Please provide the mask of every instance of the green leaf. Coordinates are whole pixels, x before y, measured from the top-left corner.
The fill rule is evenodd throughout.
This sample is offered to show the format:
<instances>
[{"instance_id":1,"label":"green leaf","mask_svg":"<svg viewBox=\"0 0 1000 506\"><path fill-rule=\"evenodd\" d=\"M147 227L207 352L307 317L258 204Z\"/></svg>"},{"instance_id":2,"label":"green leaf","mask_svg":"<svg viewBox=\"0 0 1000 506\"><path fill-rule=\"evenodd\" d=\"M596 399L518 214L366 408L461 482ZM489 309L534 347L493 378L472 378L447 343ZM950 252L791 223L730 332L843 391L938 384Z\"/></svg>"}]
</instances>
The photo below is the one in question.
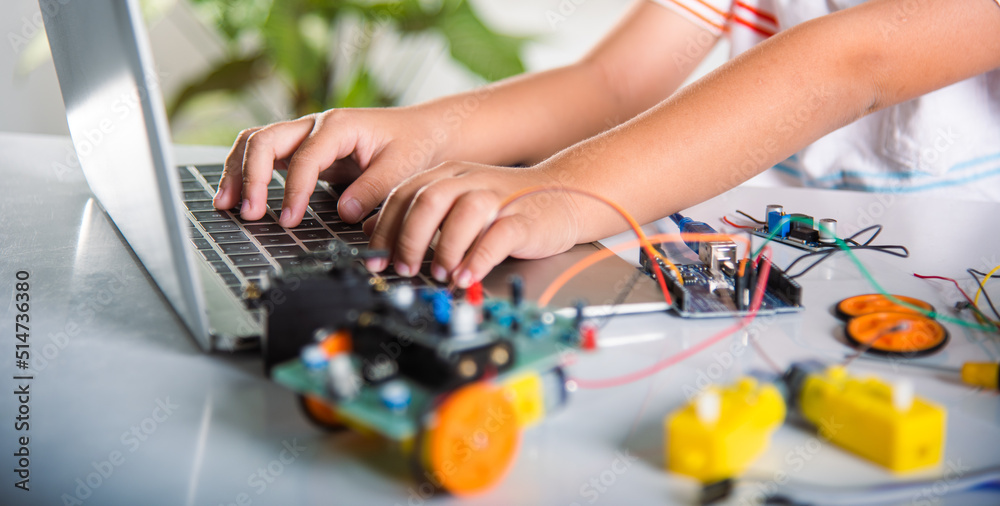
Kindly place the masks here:
<instances>
[{"instance_id":1,"label":"green leaf","mask_svg":"<svg viewBox=\"0 0 1000 506\"><path fill-rule=\"evenodd\" d=\"M358 74L345 94L335 102L334 106L340 108L375 107L388 105L393 100L384 96L379 86L368 72L363 70Z\"/></svg>"},{"instance_id":2,"label":"green leaf","mask_svg":"<svg viewBox=\"0 0 1000 506\"><path fill-rule=\"evenodd\" d=\"M224 60L205 72L202 76L191 81L177 94L167 108L168 117L172 119L184 105L194 98L202 94L215 91L239 91L263 78L266 74L260 71L261 66L264 62L262 56L258 55L243 59Z\"/></svg>"},{"instance_id":3,"label":"green leaf","mask_svg":"<svg viewBox=\"0 0 1000 506\"><path fill-rule=\"evenodd\" d=\"M489 80L494 80L522 73L525 69L519 55L526 39L499 34L486 27L473 11L467 2L461 2L452 8L444 11L437 27L449 42L451 56L457 61L473 72Z\"/></svg>"}]
</instances>

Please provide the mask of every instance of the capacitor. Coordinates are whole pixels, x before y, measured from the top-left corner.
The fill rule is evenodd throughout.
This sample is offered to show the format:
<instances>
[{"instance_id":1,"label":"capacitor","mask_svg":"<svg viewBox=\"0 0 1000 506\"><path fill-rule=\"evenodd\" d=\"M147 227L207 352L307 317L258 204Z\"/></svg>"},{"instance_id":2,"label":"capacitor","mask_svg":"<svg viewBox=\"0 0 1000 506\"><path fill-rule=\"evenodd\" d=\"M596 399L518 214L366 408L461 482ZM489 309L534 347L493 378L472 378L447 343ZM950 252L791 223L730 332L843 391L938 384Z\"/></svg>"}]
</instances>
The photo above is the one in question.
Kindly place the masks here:
<instances>
[{"instance_id":1,"label":"capacitor","mask_svg":"<svg viewBox=\"0 0 1000 506\"><path fill-rule=\"evenodd\" d=\"M346 400L352 399L358 395L361 385L361 378L350 357L347 353L342 353L336 355L330 359L327 370L328 372L328 387L330 391L337 399Z\"/></svg>"},{"instance_id":2,"label":"capacitor","mask_svg":"<svg viewBox=\"0 0 1000 506\"><path fill-rule=\"evenodd\" d=\"M511 303L514 307L518 307L521 305L523 298L523 284L522 279L518 276L511 276L509 281L511 289Z\"/></svg>"},{"instance_id":3,"label":"capacitor","mask_svg":"<svg viewBox=\"0 0 1000 506\"><path fill-rule=\"evenodd\" d=\"M837 236L837 223L836 219L824 218L819 221L818 232L819 230L819 237L818 242L826 244L835 243Z\"/></svg>"},{"instance_id":4,"label":"capacitor","mask_svg":"<svg viewBox=\"0 0 1000 506\"><path fill-rule=\"evenodd\" d=\"M405 412L411 401L412 396L410 388L403 381L395 380L385 384L380 388L379 395L384 405L394 413L400 413Z\"/></svg>"},{"instance_id":5,"label":"capacitor","mask_svg":"<svg viewBox=\"0 0 1000 506\"><path fill-rule=\"evenodd\" d=\"M452 337L459 339L468 339L473 337L477 334L478 328L478 322L477 320L478 312L474 306L466 302L459 302L454 309L450 322Z\"/></svg>"},{"instance_id":6,"label":"capacitor","mask_svg":"<svg viewBox=\"0 0 1000 506\"><path fill-rule=\"evenodd\" d=\"M390 300L393 306L401 310L409 309L412 305L415 299L415 290L410 284L399 284L394 287L390 294Z\"/></svg>"}]
</instances>

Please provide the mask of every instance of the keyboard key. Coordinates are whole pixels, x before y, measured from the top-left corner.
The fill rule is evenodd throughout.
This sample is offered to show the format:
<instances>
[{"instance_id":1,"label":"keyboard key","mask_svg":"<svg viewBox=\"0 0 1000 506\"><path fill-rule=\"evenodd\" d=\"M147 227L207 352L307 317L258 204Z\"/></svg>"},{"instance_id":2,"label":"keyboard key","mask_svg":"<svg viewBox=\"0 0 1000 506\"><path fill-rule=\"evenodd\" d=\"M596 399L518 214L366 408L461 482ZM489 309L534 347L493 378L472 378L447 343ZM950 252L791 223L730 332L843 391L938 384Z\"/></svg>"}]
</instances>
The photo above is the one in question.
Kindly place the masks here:
<instances>
[{"instance_id":1,"label":"keyboard key","mask_svg":"<svg viewBox=\"0 0 1000 506\"><path fill-rule=\"evenodd\" d=\"M216 221L214 222L208 222L202 223L202 227L208 232L235 232L240 230L239 225L233 221Z\"/></svg>"},{"instance_id":2,"label":"keyboard key","mask_svg":"<svg viewBox=\"0 0 1000 506\"><path fill-rule=\"evenodd\" d=\"M293 244L289 245L275 246L265 248L268 253L275 258L280 257L293 257L304 253L304 250L300 246Z\"/></svg>"},{"instance_id":3,"label":"keyboard key","mask_svg":"<svg viewBox=\"0 0 1000 506\"><path fill-rule=\"evenodd\" d=\"M257 266L251 266L239 267L239 269L245 276L258 278L263 276L265 274L274 270L270 265L261 265Z\"/></svg>"},{"instance_id":4,"label":"keyboard key","mask_svg":"<svg viewBox=\"0 0 1000 506\"><path fill-rule=\"evenodd\" d=\"M283 188L282 184L279 180L275 179L271 179L266 187L270 189Z\"/></svg>"},{"instance_id":5,"label":"keyboard key","mask_svg":"<svg viewBox=\"0 0 1000 506\"><path fill-rule=\"evenodd\" d=\"M246 220L240 217L239 216L239 209L234 214L239 222L246 224L265 223L276 223L276 221L271 215L266 213L258 220L250 221L252 220Z\"/></svg>"},{"instance_id":6,"label":"keyboard key","mask_svg":"<svg viewBox=\"0 0 1000 506\"><path fill-rule=\"evenodd\" d=\"M240 287L241 283L239 279L238 279L236 275L230 272L222 273L220 275L226 284L227 286L231 286Z\"/></svg>"},{"instance_id":7,"label":"keyboard key","mask_svg":"<svg viewBox=\"0 0 1000 506\"><path fill-rule=\"evenodd\" d=\"M282 199L284 195L284 188L269 188L267 194L267 199Z\"/></svg>"},{"instance_id":8,"label":"keyboard key","mask_svg":"<svg viewBox=\"0 0 1000 506\"><path fill-rule=\"evenodd\" d=\"M200 191L204 189L201 183L197 181L182 181L181 185L182 191Z\"/></svg>"},{"instance_id":9,"label":"keyboard key","mask_svg":"<svg viewBox=\"0 0 1000 506\"><path fill-rule=\"evenodd\" d=\"M362 232L362 223L353 224L349 224L344 222L339 222L337 223L327 223L327 225L332 231L336 233L349 232Z\"/></svg>"},{"instance_id":10,"label":"keyboard key","mask_svg":"<svg viewBox=\"0 0 1000 506\"><path fill-rule=\"evenodd\" d=\"M230 291L238 298L242 298L242 294L243 292L242 287L238 285L234 285L229 287Z\"/></svg>"},{"instance_id":11,"label":"keyboard key","mask_svg":"<svg viewBox=\"0 0 1000 506\"><path fill-rule=\"evenodd\" d=\"M179 166L177 168L180 179L182 182L191 181L196 181L196 177L188 170L186 166Z\"/></svg>"},{"instance_id":12,"label":"keyboard key","mask_svg":"<svg viewBox=\"0 0 1000 506\"><path fill-rule=\"evenodd\" d=\"M224 169L224 165L220 164L213 164L211 165L197 165L196 168L200 173L208 179L213 179L207 176L216 176L216 180L223 173Z\"/></svg>"},{"instance_id":13,"label":"keyboard key","mask_svg":"<svg viewBox=\"0 0 1000 506\"><path fill-rule=\"evenodd\" d=\"M236 254L259 253L259 250L256 246L249 242L240 242L234 243L220 244L220 247L225 254L230 255Z\"/></svg>"},{"instance_id":14,"label":"keyboard key","mask_svg":"<svg viewBox=\"0 0 1000 506\"><path fill-rule=\"evenodd\" d=\"M267 206L277 213L282 209L282 199L271 199L267 200Z\"/></svg>"},{"instance_id":15,"label":"keyboard key","mask_svg":"<svg viewBox=\"0 0 1000 506\"><path fill-rule=\"evenodd\" d=\"M337 203L334 201L330 201L326 202L320 202L310 203L310 207L317 213L326 212L330 212L337 211Z\"/></svg>"},{"instance_id":16,"label":"keyboard key","mask_svg":"<svg viewBox=\"0 0 1000 506\"><path fill-rule=\"evenodd\" d=\"M308 241L333 238L333 235L325 230L319 229L317 230L293 230L292 233L298 238L303 241Z\"/></svg>"},{"instance_id":17,"label":"keyboard key","mask_svg":"<svg viewBox=\"0 0 1000 506\"><path fill-rule=\"evenodd\" d=\"M211 243L206 239L199 237L197 238L192 238L192 242L193 242L197 250L204 250L212 248Z\"/></svg>"},{"instance_id":18,"label":"keyboard key","mask_svg":"<svg viewBox=\"0 0 1000 506\"><path fill-rule=\"evenodd\" d=\"M207 200L193 201L185 201L186 207L193 212L198 211L206 211L215 209L211 199Z\"/></svg>"},{"instance_id":19,"label":"keyboard key","mask_svg":"<svg viewBox=\"0 0 1000 506\"><path fill-rule=\"evenodd\" d=\"M331 241L329 240L322 240L320 241L313 241L303 242L304 246L310 251L317 251L321 250L326 249L328 245Z\"/></svg>"},{"instance_id":20,"label":"keyboard key","mask_svg":"<svg viewBox=\"0 0 1000 506\"><path fill-rule=\"evenodd\" d=\"M188 227L187 232L188 230L189 237L193 239L202 237L202 235L200 231L195 227Z\"/></svg>"},{"instance_id":21,"label":"keyboard key","mask_svg":"<svg viewBox=\"0 0 1000 506\"><path fill-rule=\"evenodd\" d=\"M319 219L326 223L335 222L341 222L341 220L338 213L334 211L335 212L326 212L318 213Z\"/></svg>"},{"instance_id":22,"label":"keyboard key","mask_svg":"<svg viewBox=\"0 0 1000 506\"><path fill-rule=\"evenodd\" d=\"M231 217L226 212L217 210L213 210L211 211L200 211L192 213L198 222L225 221L230 221Z\"/></svg>"},{"instance_id":23,"label":"keyboard key","mask_svg":"<svg viewBox=\"0 0 1000 506\"><path fill-rule=\"evenodd\" d=\"M225 243L240 242L244 242L248 241L247 236L242 232L221 232L219 233L214 233L210 234L214 241L220 244Z\"/></svg>"},{"instance_id":24,"label":"keyboard key","mask_svg":"<svg viewBox=\"0 0 1000 506\"><path fill-rule=\"evenodd\" d=\"M210 249L206 250L200 250L201 254L205 257L205 259L211 262L216 261L222 261L221 257L213 250Z\"/></svg>"},{"instance_id":25,"label":"keyboard key","mask_svg":"<svg viewBox=\"0 0 1000 506\"><path fill-rule=\"evenodd\" d=\"M286 234L282 234L278 235L270 235L254 236L263 246L273 246L293 244L295 243L295 239Z\"/></svg>"},{"instance_id":26,"label":"keyboard key","mask_svg":"<svg viewBox=\"0 0 1000 506\"><path fill-rule=\"evenodd\" d=\"M284 233L285 229L279 225L271 223L273 224L249 224L245 225L246 230L254 235L275 234Z\"/></svg>"},{"instance_id":27,"label":"keyboard key","mask_svg":"<svg viewBox=\"0 0 1000 506\"><path fill-rule=\"evenodd\" d=\"M310 203L327 202L334 201L337 199L328 192L324 190L318 191L312 194L309 200Z\"/></svg>"},{"instance_id":28,"label":"keyboard key","mask_svg":"<svg viewBox=\"0 0 1000 506\"><path fill-rule=\"evenodd\" d=\"M211 261L210 264L215 272L222 274L226 273L230 273L231 271L227 264L221 260L221 258L217 261Z\"/></svg>"},{"instance_id":29,"label":"keyboard key","mask_svg":"<svg viewBox=\"0 0 1000 506\"><path fill-rule=\"evenodd\" d=\"M323 228L319 221L312 219L303 219L299 225L294 230L299 230L317 228Z\"/></svg>"},{"instance_id":30,"label":"keyboard key","mask_svg":"<svg viewBox=\"0 0 1000 506\"><path fill-rule=\"evenodd\" d=\"M204 190L198 190L196 191L183 191L183 200L186 202L201 201L206 200L211 201L213 196Z\"/></svg>"},{"instance_id":31,"label":"keyboard key","mask_svg":"<svg viewBox=\"0 0 1000 506\"><path fill-rule=\"evenodd\" d=\"M337 236L342 240L347 243L351 244L358 243L367 243L369 240L368 236L362 232L345 232L343 233L338 233Z\"/></svg>"},{"instance_id":32,"label":"keyboard key","mask_svg":"<svg viewBox=\"0 0 1000 506\"><path fill-rule=\"evenodd\" d=\"M238 267L249 266L268 266L268 261L262 254L237 255L229 255L230 260Z\"/></svg>"}]
</instances>

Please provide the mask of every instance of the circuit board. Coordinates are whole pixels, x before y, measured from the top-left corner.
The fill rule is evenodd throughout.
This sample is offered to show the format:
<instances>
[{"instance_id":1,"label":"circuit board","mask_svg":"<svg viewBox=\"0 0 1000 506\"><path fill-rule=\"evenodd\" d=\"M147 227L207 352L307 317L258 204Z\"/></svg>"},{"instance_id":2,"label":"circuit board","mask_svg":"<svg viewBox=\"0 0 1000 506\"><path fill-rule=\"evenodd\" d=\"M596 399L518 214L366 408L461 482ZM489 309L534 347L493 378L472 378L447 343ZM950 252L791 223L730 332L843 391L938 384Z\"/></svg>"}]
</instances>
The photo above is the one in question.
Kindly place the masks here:
<instances>
[{"instance_id":1,"label":"circuit board","mask_svg":"<svg viewBox=\"0 0 1000 506\"><path fill-rule=\"evenodd\" d=\"M434 409L436 400L458 386L451 384L442 387L410 374L400 373L373 384L366 379L356 395L348 400L331 395L327 375L309 370L302 359L293 359L277 365L272 369L272 380L300 394L315 396L324 400L348 425L366 428L393 440L404 441L414 437L420 429L423 417ZM498 374L485 376L500 384L526 373L539 374L544 381L559 385L564 381L560 365L566 358L565 354L577 350L579 345L577 322L522 301L518 306L501 299L487 299L482 303L483 319L475 337L486 343L506 342L512 345L510 366ZM399 335L406 330L393 317L374 324L400 338L399 343L412 342L422 338L425 342L437 341L434 349L443 349L449 338L430 332L424 335ZM394 409L386 405L379 391L389 381L401 384L410 392L410 400L405 409ZM353 353L351 359L358 369L363 369L367 359Z\"/></svg>"},{"instance_id":2,"label":"circuit board","mask_svg":"<svg viewBox=\"0 0 1000 506\"><path fill-rule=\"evenodd\" d=\"M676 265L681 274L683 283L678 282L672 274L665 277L665 282L673 300L672 310L680 316L687 318L709 318L743 316L748 314L748 294L753 292L757 271L751 267L747 269L752 276L746 276L738 290L737 281L732 275L721 272L713 274L708 266L702 263ZM757 314L770 314L799 312L804 309L801 303L801 286L789 277L777 266L772 265L760 308ZM654 278L659 269L655 269L644 251L640 251L640 261L645 272ZM739 293L743 293L743 304L738 303L737 298ZM671 272L664 265L663 272ZM662 247L656 246L662 253Z\"/></svg>"},{"instance_id":3,"label":"circuit board","mask_svg":"<svg viewBox=\"0 0 1000 506\"><path fill-rule=\"evenodd\" d=\"M782 237L778 235L771 237L768 227L758 227L748 230L750 234L766 239L770 237L771 241L808 251L813 252L835 249L837 249L836 244L826 243L822 243L815 241L799 239L792 237Z\"/></svg>"}]
</instances>

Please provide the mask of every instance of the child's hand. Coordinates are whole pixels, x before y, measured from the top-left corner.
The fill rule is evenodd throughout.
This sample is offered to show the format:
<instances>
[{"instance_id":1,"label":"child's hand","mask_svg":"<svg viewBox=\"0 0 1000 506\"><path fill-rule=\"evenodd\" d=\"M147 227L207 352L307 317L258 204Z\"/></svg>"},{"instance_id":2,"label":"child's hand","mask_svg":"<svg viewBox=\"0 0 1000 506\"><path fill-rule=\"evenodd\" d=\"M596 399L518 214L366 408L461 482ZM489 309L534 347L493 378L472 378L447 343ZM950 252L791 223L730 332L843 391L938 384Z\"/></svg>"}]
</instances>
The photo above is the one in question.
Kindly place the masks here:
<instances>
[{"instance_id":1,"label":"child's hand","mask_svg":"<svg viewBox=\"0 0 1000 506\"><path fill-rule=\"evenodd\" d=\"M538 168L507 168L460 162L449 162L414 176L393 190L379 215L366 222L366 230L371 230L373 220L377 219L370 243L370 248L388 250L396 271L402 276L412 276L418 271L426 251L436 232L441 231L435 246L432 274L439 281L445 281L450 277L460 288L482 279L496 265L509 256L521 258L541 258L568 250L578 241L575 205L567 193L553 192L523 198L503 210L468 260L462 263L470 247L506 198L522 189L541 186L556 187L555 180ZM377 272L386 269L388 261L384 259L371 259L368 268Z\"/></svg>"},{"instance_id":2,"label":"child's hand","mask_svg":"<svg viewBox=\"0 0 1000 506\"><path fill-rule=\"evenodd\" d=\"M221 209L233 208L242 198L241 217L250 220L260 219L265 213L268 183L274 168L287 168L288 172L279 223L286 227L296 226L301 221L318 177L329 179L357 175L357 179L345 190L338 204L339 213L346 222L354 223L364 217L382 201L393 187L408 177L436 164L437 149L449 142L442 128L434 128L416 108L390 109L335 109L289 121L245 130L238 137L226 161L218 192L214 200L215 207Z\"/></svg>"}]
</instances>

